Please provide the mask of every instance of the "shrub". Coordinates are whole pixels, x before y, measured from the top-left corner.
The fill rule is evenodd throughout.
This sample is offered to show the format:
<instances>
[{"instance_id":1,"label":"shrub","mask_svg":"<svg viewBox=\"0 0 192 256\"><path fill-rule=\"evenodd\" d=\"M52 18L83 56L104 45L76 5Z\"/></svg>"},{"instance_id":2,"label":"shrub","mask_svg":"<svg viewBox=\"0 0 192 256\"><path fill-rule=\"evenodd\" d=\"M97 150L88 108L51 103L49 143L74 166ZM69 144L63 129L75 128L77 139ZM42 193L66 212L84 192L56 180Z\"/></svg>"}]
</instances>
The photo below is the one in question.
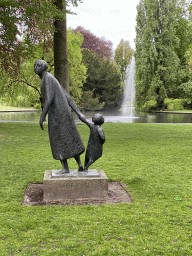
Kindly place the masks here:
<instances>
[{"instance_id":1,"label":"shrub","mask_svg":"<svg viewBox=\"0 0 192 256\"><path fill-rule=\"evenodd\" d=\"M34 103L34 108L37 109L41 109L41 103L36 103L35 105Z\"/></svg>"},{"instance_id":2,"label":"shrub","mask_svg":"<svg viewBox=\"0 0 192 256\"><path fill-rule=\"evenodd\" d=\"M171 99L168 98L164 99L164 105L166 109L171 110L180 110L184 109L184 100L182 99Z\"/></svg>"},{"instance_id":3,"label":"shrub","mask_svg":"<svg viewBox=\"0 0 192 256\"><path fill-rule=\"evenodd\" d=\"M149 112L156 109L157 107L157 101L155 100L148 100L150 101L146 101L140 108L141 111L144 111Z\"/></svg>"}]
</instances>

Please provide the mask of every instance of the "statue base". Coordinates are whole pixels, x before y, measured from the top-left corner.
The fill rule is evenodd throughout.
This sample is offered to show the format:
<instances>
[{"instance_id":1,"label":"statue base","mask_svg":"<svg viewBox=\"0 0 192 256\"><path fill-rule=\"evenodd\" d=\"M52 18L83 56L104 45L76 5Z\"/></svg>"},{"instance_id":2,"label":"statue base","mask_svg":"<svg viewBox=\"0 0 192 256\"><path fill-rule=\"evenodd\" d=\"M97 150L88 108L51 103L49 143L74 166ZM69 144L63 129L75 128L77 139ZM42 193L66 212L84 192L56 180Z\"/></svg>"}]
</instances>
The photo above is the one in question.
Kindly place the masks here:
<instances>
[{"instance_id":1,"label":"statue base","mask_svg":"<svg viewBox=\"0 0 192 256\"><path fill-rule=\"evenodd\" d=\"M78 172L77 170L73 170L69 173L58 176L55 174L59 171L53 170L54 171L49 170L45 171L43 185L43 197L45 202L66 201L77 200L94 199L103 200L107 199L108 195L108 179L103 170L94 170L96 169L85 172Z\"/></svg>"},{"instance_id":2,"label":"statue base","mask_svg":"<svg viewBox=\"0 0 192 256\"><path fill-rule=\"evenodd\" d=\"M88 170L88 172L83 172L85 171L80 172L77 170L70 170L70 173L66 173L62 174L60 172L62 171L58 170L52 170L52 177L98 177L100 176L97 170L95 169L90 169L92 170Z\"/></svg>"}]
</instances>

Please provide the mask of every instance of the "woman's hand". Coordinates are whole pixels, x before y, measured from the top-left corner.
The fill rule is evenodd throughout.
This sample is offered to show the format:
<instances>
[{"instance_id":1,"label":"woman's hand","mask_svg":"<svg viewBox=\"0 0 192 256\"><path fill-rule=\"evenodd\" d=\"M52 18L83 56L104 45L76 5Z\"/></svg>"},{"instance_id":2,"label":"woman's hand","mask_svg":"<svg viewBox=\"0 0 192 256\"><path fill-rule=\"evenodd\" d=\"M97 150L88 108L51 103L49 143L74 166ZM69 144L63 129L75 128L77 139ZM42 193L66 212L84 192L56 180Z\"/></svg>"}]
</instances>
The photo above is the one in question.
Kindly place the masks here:
<instances>
[{"instance_id":1,"label":"woman's hand","mask_svg":"<svg viewBox=\"0 0 192 256\"><path fill-rule=\"evenodd\" d=\"M42 130L44 130L43 125L43 121L41 117L39 123Z\"/></svg>"}]
</instances>

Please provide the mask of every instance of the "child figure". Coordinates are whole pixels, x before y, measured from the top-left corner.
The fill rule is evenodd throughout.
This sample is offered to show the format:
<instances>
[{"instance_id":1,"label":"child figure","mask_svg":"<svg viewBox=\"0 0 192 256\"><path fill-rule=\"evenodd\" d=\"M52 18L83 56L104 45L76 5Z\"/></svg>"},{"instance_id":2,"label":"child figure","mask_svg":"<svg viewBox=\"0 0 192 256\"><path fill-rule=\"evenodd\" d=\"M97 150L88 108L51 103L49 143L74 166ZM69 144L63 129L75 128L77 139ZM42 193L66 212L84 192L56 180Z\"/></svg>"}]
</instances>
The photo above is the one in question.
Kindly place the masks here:
<instances>
[{"instance_id":1,"label":"child figure","mask_svg":"<svg viewBox=\"0 0 192 256\"><path fill-rule=\"evenodd\" d=\"M99 158L102 156L103 145L105 141L105 137L103 129L101 126L104 122L104 119L102 115L100 114L94 114L92 118L92 122L87 120L87 118L85 123L89 126L90 130L90 135L86 151L84 171L88 171L88 167L93 163Z\"/></svg>"}]
</instances>

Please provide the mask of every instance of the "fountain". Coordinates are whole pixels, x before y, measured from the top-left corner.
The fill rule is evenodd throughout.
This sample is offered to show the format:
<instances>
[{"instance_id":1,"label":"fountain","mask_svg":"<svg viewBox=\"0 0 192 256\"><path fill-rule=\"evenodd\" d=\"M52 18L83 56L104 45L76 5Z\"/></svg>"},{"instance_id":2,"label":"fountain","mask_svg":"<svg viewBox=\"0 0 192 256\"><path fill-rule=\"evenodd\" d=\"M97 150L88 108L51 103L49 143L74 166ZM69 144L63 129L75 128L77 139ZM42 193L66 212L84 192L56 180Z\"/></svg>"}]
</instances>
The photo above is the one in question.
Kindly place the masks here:
<instances>
[{"instance_id":1,"label":"fountain","mask_svg":"<svg viewBox=\"0 0 192 256\"><path fill-rule=\"evenodd\" d=\"M125 81L124 96L122 104L122 110L121 108L122 114L122 116L125 117L130 118L132 123L132 119L137 118L139 118L134 116L135 112L134 114L135 106L134 108L135 92L134 76L135 74L135 59L133 56L132 59L128 67L127 77Z\"/></svg>"}]
</instances>

